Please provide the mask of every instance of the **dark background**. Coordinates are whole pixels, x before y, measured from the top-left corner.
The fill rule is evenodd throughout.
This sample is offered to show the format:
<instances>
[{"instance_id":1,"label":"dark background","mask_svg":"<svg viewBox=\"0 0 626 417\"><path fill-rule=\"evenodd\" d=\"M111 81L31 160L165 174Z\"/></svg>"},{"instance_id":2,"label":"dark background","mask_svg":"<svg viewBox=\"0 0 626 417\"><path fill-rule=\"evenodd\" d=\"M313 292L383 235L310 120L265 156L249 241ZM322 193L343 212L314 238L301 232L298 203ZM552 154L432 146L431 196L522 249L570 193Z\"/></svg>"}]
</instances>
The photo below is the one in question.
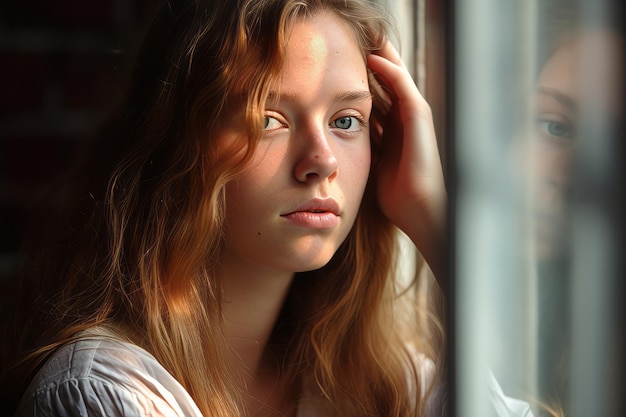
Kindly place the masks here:
<instances>
[{"instance_id":1,"label":"dark background","mask_svg":"<svg viewBox=\"0 0 626 417\"><path fill-rule=\"evenodd\" d=\"M67 203L63 191L68 171L80 158L82 147L111 112L124 93L136 50L151 19L162 0L0 0L0 317L9 324L21 280L20 269L26 257L25 242L36 245L41 233L39 226ZM20 389L4 374L15 359L10 353L16 341L12 333L1 334L0 415L10 415L20 395Z\"/></svg>"},{"instance_id":2,"label":"dark background","mask_svg":"<svg viewBox=\"0 0 626 417\"><path fill-rule=\"evenodd\" d=\"M79 156L80 144L89 138L122 96L132 63L132 56L160 1L156 0L0 0L0 308L4 314L16 284L16 275L23 257L21 250L32 213L39 218L63 203L63 194L56 194L65 172Z\"/></svg>"}]
</instances>

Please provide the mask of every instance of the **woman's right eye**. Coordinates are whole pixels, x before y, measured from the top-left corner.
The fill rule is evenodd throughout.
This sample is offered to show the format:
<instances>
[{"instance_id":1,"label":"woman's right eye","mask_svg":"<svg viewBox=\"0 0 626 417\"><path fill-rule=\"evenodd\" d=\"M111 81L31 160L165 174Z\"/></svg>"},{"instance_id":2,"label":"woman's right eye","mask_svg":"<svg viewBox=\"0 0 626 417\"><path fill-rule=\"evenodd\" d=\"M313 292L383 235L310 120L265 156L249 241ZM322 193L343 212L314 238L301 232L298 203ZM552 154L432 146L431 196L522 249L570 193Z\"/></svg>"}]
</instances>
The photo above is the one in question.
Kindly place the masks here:
<instances>
[{"instance_id":1,"label":"woman's right eye","mask_svg":"<svg viewBox=\"0 0 626 417\"><path fill-rule=\"evenodd\" d=\"M283 125L280 121L273 117L269 116L265 116L264 119L264 130L274 130L283 127Z\"/></svg>"}]
</instances>

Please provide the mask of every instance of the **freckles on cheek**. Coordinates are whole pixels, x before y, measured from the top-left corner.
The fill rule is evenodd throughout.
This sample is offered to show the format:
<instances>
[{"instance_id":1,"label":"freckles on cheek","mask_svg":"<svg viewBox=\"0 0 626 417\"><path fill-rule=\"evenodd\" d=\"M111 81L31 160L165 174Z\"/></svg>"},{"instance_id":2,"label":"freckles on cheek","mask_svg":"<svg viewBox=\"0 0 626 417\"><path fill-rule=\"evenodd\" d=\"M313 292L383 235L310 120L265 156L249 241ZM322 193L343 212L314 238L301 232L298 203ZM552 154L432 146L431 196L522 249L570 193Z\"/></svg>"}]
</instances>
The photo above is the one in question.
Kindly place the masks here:
<instances>
[{"instance_id":1,"label":"freckles on cheek","mask_svg":"<svg viewBox=\"0 0 626 417\"><path fill-rule=\"evenodd\" d=\"M256 149L253 158L248 166L246 176L254 178L271 177L275 173L286 158L286 154L287 150L286 146L280 144L273 140L268 140L267 142L259 144Z\"/></svg>"},{"instance_id":2,"label":"freckles on cheek","mask_svg":"<svg viewBox=\"0 0 626 417\"><path fill-rule=\"evenodd\" d=\"M360 155L353 159L352 173L353 173L352 177L356 185L357 184L365 184L367 181L370 173L371 167L371 153L369 149L367 151L363 151Z\"/></svg>"},{"instance_id":3,"label":"freckles on cheek","mask_svg":"<svg viewBox=\"0 0 626 417\"><path fill-rule=\"evenodd\" d=\"M344 170L345 182L345 191L347 191L346 197L351 200L356 201L362 198L370 176L370 166L368 158L360 158L354 160L351 165Z\"/></svg>"}]
</instances>

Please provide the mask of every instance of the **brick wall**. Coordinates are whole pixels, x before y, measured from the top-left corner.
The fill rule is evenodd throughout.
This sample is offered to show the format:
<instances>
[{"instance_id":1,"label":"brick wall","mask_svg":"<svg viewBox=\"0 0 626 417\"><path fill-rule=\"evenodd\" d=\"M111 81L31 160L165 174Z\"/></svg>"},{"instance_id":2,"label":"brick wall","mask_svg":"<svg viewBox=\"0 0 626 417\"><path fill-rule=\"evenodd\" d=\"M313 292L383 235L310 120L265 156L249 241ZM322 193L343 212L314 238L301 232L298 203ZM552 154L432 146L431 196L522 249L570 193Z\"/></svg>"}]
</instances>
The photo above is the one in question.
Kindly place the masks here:
<instances>
[{"instance_id":1,"label":"brick wall","mask_svg":"<svg viewBox=\"0 0 626 417\"><path fill-rule=\"evenodd\" d=\"M121 95L131 61L131 55L160 0L0 0L0 308L3 309L15 283L14 275L20 262L20 250L30 209L41 204L42 198L64 170L77 156L78 145L91 134ZM43 214L50 205L58 203L58 198L44 199Z\"/></svg>"}]
</instances>

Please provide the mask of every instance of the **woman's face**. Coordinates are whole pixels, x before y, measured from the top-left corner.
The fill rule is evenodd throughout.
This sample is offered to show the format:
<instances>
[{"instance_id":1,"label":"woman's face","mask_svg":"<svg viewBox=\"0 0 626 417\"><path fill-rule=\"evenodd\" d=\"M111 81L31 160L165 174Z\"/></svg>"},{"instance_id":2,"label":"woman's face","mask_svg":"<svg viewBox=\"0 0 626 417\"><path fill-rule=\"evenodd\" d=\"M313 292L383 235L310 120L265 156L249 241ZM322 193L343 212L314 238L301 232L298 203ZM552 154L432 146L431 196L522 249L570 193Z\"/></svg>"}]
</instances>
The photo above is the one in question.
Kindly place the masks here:
<instances>
[{"instance_id":1,"label":"woman's face","mask_svg":"<svg viewBox=\"0 0 626 417\"><path fill-rule=\"evenodd\" d=\"M226 189L226 209L228 256L240 262L287 272L299 272L320 268L330 260L353 226L367 181L370 167L369 119L372 103L364 57L349 27L338 17L331 13L323 12L318 15L296 22L288 42L285 62L276 91L271 91L265 110L265 129L251 162L241 177L229 184ZM228 140L228 135L241 135L235 127L223 133L222 140Z\"/></svg>"},{"instance_id":2,"label":"woman's face","mask_svg":"<svg viewBox=\"0 0 626 417\"><path fill-rule=\"evenodd\" d=\"M533 175L536 180L534 192L536 217L540 256L552 257L562 249L564 234L563 224L568 195L571 188L571 165L579 140L580 110L592 107L601 112L610 120L623 112L623 98L619 92L623 91L622 59L619 54L622 49L620 39L608 30L581 34L564 43L547 62L539 76L535 98L537 137L532 143ZM585 138L592 141L600 138Z\"/></svg>"}]
</instances>

